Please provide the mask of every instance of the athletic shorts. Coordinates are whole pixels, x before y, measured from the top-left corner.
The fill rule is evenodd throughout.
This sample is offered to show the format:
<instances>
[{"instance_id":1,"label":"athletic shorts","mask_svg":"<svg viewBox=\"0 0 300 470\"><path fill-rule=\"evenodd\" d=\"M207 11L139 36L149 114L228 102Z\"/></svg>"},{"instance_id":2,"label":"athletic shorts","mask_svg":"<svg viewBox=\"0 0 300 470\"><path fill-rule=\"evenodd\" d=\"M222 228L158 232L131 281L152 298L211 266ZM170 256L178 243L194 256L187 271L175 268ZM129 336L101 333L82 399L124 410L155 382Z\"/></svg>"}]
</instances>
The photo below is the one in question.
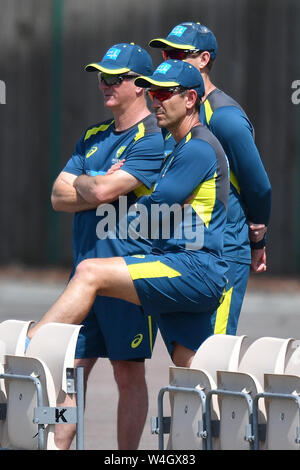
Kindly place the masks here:
<instances>
[{"instance_id":1,"label":"athletic shorts","mask_svg":"<svg viewBox=\"0 0 300 470\"><path fill-rule=\"evenodd\" d=\"M82 324L78 338L75 356L77 358L85 358L104 357L113 360L135 360L147 358L151 358L154 344L157 332L157 326L151 317L144 315L140 307L128 302L121 300L102 296L98 296L90 312Z\"/></svg>"},{"instance_id":2,"label":"athletic shorts","mask_svg":"<svg viewBox=\"0 0 300 470\"><path fill-rule=\"evenodd\" d=\"M228 279L228 283L226 286L225 296L223 302L211 317L214 334L226 334L235 335L237 330L239 318L248 281L250 270L250 265L234 262L227 261L229 268L226 275Z\"/></svg>"},{"instance_id":3,"label":"athletic shorts","mask_svg":"<svg viewBox=\"0 0 300 470\"><path fill-rule=\"evenodd\" d=\"M190 256L183 252L169 253L163 255L155 254L136 256L128 256L124 258L132 278L144 311L148 315L152 315L158 325L170 355L172 355L174 341L192 350L197 350L204 339L213 334L211 323L211 316L215 309L219 306L227 279L225 275L227 268L227 264L220 261L218 268L219 274L215 273L216 282L213 287L208 285L208 271L212 272L210 255L207 255L206 263L200 263L198 257ZM206 258L203 254L202 261Z\"/></svg>"}]
</instances>

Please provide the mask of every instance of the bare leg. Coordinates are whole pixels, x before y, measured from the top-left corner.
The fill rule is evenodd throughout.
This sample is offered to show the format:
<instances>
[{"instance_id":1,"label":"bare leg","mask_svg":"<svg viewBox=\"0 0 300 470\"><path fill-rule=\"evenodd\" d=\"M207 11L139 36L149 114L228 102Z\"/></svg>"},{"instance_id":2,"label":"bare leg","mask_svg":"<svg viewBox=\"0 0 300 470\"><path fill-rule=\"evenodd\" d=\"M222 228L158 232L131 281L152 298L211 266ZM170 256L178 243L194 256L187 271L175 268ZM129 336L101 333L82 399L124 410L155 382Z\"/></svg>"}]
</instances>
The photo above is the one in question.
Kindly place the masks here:
<instances>
[{"instance_id":1,"label":"bare leg","mask_svg":"<svg viewBox=\"0 0 300 470\"><path fill-rule=\"evenodd\" d=\"M68 450L71 444L76 433L76 424L57 424L55 427L55 443L57 447L61 450ZM82 366L84 367L84 382L85 392L86 392L88 377L93 367L97 360L97 358L83 358L81 359L75 359L74 365L75 367ZM63 403L56 405L62 407L76 407L76 395L72 394L73 395L67 395Z\"/></svg>"},{"instance_id":2,"label":"bare leg","mask_svg":"<svg viewBox=\"0 0 300 470\"><path fill-rule=\"evenodd\" d=\"M174 364L178 367L190 367L192 361L195 354L195 351L192 350L183 346L178 343L175 343L175 344L172 356L172 360Z\"/></svg>"},{"instance_id":3,"label":"bare leg","mask_svg":"<svg viewBox=\"0 0 300 470\"><path fill-rule=\"evenodd\" d=\"M75 274L64 291L59 298L42 318L42 319L31 328L28 333L30 339L43 324L51 322L74 324L80 324L85 318L93 304L97 295L102 295L126 300L140 306L140 302L135 287L124 259L120 257L115 258L97 259L88 259L81 262L77 267Z\"/></svg>"},{"instance_id":4,"label":"bare leg","mask_svg":"<svg viewBox=\"0 0 300 470\"><path fill-rule=\"evenodd\" d=\"M148 395L145 377L145 370L144 363L131 361L112 361L114 371L115 379L118 385L119 392L118 415L118 446L119 450L137 450L144 427L148 409Z\"/></svg>"}]
</instances>

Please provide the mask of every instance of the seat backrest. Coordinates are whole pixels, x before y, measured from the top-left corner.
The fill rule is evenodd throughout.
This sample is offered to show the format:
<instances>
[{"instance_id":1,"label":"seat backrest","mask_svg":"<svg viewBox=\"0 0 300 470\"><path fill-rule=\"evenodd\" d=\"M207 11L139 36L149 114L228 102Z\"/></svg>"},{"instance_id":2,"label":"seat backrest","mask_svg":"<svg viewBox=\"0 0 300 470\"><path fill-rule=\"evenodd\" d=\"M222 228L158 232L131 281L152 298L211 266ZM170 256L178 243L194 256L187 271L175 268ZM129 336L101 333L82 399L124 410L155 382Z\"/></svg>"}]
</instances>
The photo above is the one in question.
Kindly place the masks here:
<instances>
[{"instance_id":1,"label":"seat backrest","mask_svg":"<svg viewBox=\"0 0 300 470\"><path fill-rule=\"evenodd\" d=\"M17 320L11 319L13 320L6 320L0 323L0 340L4 342L6 346L6 354L13 354L21 356L24 355L26 337L29 325L34 322L30 321L23 321Z\"/></svg>"},{"instance_id":2,"label":"seat backrest","mask_svg":"<svg viewBox=\"0 0 300 470\"><path fill-rule=\"evenodd\" d=\"M42 387L43 401L43 406L55 407L63 398L63 392L68 393L66 368L74 368L75 350L79 331L82 326L57 323L49 323L44 325L35 333L28 346L25 355L21 356L13 355L6 355L6 369L13 374L38 377ZM37 449L37 424L33 422L34 409L37 405L36 390L32 382L17 379L8 379L7 408L7 422L9 442L14 448L27 449ZM45 445L47 449L55 449L54 436L54 423L45 427Z\"/></svg>"},{"instance_id":3,"label":"seat backrest","mask_svg":"<svg viewBox=\"0 0 300 470\"><path fill-rule=\"evenodd\" d=\"M300 346L298 341L295 341L292 346L293 347L292 352L287 362L284 373L289 375L293 375L300 376Z\"/></svg>"},{"instance_id":4,"label":"seat backrest","mask_svg":"<svg viewBox=\"0 0 300 470\"><path fill-rule=\"evenodd\" d=\"M238 371L244 373L251 374L257 379L259 383L263 385L264 381L264 374L271 373L277 373L279 374L284 372L286 365L286 361L289 351L292 346L294 340L291 338L286 339L269 337L263 337L256 340L250 345L241 359Z\"/></svg>"},{"instance_id":5,"label":"seat backrest","mask_svg":"<svg viewBox=\"0 0 300 470\"><path fill-rule=\"evenodd\" d=\"M4 364L5 359L4 357L6 353L6 345L4 341L2 340L0 340L0 365Z\"/></svg>"},{"instance_id":6,"label":"seat backrest","mask_svg":"<svg viewBox=\"0 0 300 470\"><path fill-rule=\"evenodd\" d=\"M81 325L72 325L60 323L49 323L40 327L32 338L26 351L26 356L29 357L36 358L46 363L54 382L57 398L61 389L67 394L67 381L66 368L74 368L74 358L77 339Z\"/></svg>"},{"instance_id":7,"label":"seat backrest","mask_svg":"<svg viewBox=\"0 0 300 470\"><path fill-rule=\"evenodd\" d=\"M236 371L238 368L240 360L248 346L247 341L247 336L238 336L218 334L211 336L204 341L197 351L191 363L191 368L196 369L202 369L208 372L216 383L217 379L216 374L216 370L229 370Z\"/></svg>"},{"instance_id":8,"label":"seat backrest","mask_svg":"<svg viewBox=\"0 0 300 470\"><path fill-rule=\"evenodd\" d=\"M0 449L5 445L7 440L6 437L6 422L2 419L0 419ZM6 346L4 342L0 340L0 373L4 373L5 354ZM0 405L5 404L6 404L7 399L6 390L4 382L4 381L5 380L0 378Z\"/></svg>"},{"instance_id":9,"label":"seat backrest","mask_svg":"<svg viewBox=\"0 0 300 470\"><path fill-rule=\"evenodd\" d=\"M210 380L203 371L197 369L174 367L170 367L170 385L174 388L170 394L171 414L172 415L170 433L168 445L168 450L172 449L179 450L187 449L188 450L199 450L203 448L203 442L198 435L198 423L200 420L203 424L204 401L200 399L200 396L193 391L201 392L210 390Z\"/></svg>"},{"instance_id":10,"label":"seat backrest","mask_svg":"<svg viewBox=\"0 0 300 470\"><path fill-rule=\"evenodd\" d=\"M34 411L37 405L37 393L35 385L30 380L22 380L17 377L22 376L37 377L42 389L43 403L44 407L56 407L56 396L54 384L49 370L46 364L38 359L24 356L6 355L6 370L9 374L16 375L16 379L9 379L6 384L7 390L7 414L6 418L7 430L7 448L31 450L38 450L38 424L33 421ZM46 425L44 432L44 449L56 449L54 442L54 434L55 424Z\"/></svg>"}]
</instances>

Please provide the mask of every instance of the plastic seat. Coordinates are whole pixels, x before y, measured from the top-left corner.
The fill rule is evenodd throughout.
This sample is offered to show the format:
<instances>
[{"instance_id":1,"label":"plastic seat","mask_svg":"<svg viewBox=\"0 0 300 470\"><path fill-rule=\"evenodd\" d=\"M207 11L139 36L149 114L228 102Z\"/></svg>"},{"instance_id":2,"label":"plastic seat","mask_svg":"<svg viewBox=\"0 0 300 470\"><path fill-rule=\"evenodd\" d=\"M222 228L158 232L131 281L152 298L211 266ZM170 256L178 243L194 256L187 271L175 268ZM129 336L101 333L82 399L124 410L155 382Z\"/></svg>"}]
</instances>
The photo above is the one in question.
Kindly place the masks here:
<instances>
[{"instance_id":1,"label":"plastic seat","mask_svg":"<svg viewBox=\"0 0 300 470\"><path fill-rule=\"evenodd\" d=\"M75 393L74 378L74 357L77 338L81 326L56 323L49 323L41 327L33 337L27 349L25 356L5 355L5 374L4 378L7 391L7 412L6 417L9 448L30 450L45 449L56 449L54 441L54 433L55 423L64 422L74 422L74 416L71 421L64 416L65 411L57 408L57 403L64 399L65 393ZM74 409L65 409L71 413Z\"/></svg>"},{"instance_id":2,"label":"plastic seat","mask_svg":"<svg viewBox=\"0 0 300 470\"><path fill-rule=\"evenodd\" d=\"M0 340L4 342L6 346L6 354L24 355L25 347L25 343L28 329L30 325L33 321L7 320L0 323Z\"/></svg>"},{"instance_id":3,"label":"plastic seat","mask_svg":"<svg viewBox=\"0 0 300 470\"><path fill-rule=\"evenodd\" d=\"M204 449L206 445L205 439L206 435L204 414L206 394L209 390L216 388L216 372L218 368L225 368L229 370L237 370L241 356L246 348L247 336L213 335L206 340L199 348L194 357L190 368L176 367L169 367L169 386L163 388L160 393L159 404L159 448L163 449L163 438L164 422L162 406L163 394L168 391L170 400L171 411L170 432L167 448L179 450L187 449L192 450ZM219 417L217 397L212 397L212 423L217 425ZM214 446L218 447L217 428L213 428L214 440Z\"/></svg>"},{"instance_id":4,"label":"plastic seat","mask_svg":"<svg viewBox=\"0 0 300 470\"><path fill-rule=\"evenodd\" d=\"M241 450L252 449L254 440L252 421L253 401L254 397L263 391L265 373L283 373L285 369L287 358L290 353L293 341L291 338L287 339L265 337L257 340L252 343L247 350L241 360L237 372L221 371L217 371L217 389L212 393L217 395L219 399L220 415L220 449ZM266 425L266 412L263 399L261 399L257 414L257 419L258 423L256 429L261 431L256 438L261 440L261 448L265 445L263 432ZM209 405L210 397L207 401L207 408Z\"/></svg>"},{"instance_id":5,"label":"plastic seat","mask_svg":"<svg viewBox=\"0 0 300 470\"><path fill-rule=\"evenodd\" d=\"M21 356L24 355L25 347L25 342L28 329L32 321L22 321L13 319L11 320L6 320L0 323L0 342L2 342L2 346L1 350L2 354L2 361L0 361L0 374L4 372L4 349L6 354L16 354ZM4 380L0 378L0 447L8 447L7 424L3 417L5 416L4 412L7 401L7 395Z\"/></svg>"},{"instance_id":6,"label":"plastic seat","mask_svg":"<svg viewBox=\"0 0 300 470\"><path fill-rule=\"evenodd\" d=\"M209 375L212 381L216 383L217 379L216 370L237 370L242 356L248 347L248 339L246 335L236 336L219 334L210 336L206 341L204 341L197 351L191 363L191 368L201 370L205 370Z\"/></svg>"},{"instance_id":7,"label":"plastic seat","mask_svg":"<svg viewBox=\"0 0 300 470\"><path fill-rule=\"evenodd\" d=\"M0 378L0 450L4 446L6 446L8 441L7 440L7 428L5 419L7 398L4 380ZM5 356L6 346L4 341L0 340L0 374L4 372Z\"/></svg>"},{"instance_id":8,"label":"plastic seat","mask_svg":"<svg viewBox=\"0 0 300 470\"><path fill-rule=\"evenodd\" d=\"M300 353L299 343L295 341L295 347L285 369L284 374L265 374L264 381L264 394L260 396L265 399L267 417L266 440L266 444L265 448L268 450L300 450Z\"/></svg>"}]
</instances>

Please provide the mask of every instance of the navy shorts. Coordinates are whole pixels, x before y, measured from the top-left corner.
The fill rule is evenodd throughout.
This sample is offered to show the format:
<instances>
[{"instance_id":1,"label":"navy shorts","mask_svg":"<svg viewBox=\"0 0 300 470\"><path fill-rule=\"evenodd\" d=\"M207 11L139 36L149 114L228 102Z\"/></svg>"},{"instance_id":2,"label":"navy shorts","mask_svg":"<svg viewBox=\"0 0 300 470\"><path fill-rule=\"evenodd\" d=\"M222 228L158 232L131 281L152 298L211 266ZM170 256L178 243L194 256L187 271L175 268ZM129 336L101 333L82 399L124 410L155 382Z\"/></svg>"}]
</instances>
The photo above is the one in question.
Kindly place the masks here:
<instances>
[{"instance_id":1,"label":"navy shorts","mask_svg":"<svg viewBox=\"0 0 300 470\"><path fill-rule=\"evenodd\" d=\"M108 297L98 296L91 310L85 320L79 334L77 344L75 358L85 358L104 357L113 360L134 360L147 358L151 358L154 344L157 332L157 326L151 317L144 315L140 307L125 301Z\"/></svg>"},{"instance_id":2,"label":"navy shorts","mask_svg":"<svg viewBox=\"0 0 300 470\"><path fill-rule=\"evenodd\" d=\"M226 334L235 335L237 330L239 318L248 281L250 269L250 265L234 262L227 261L229 268L226 275L228 279L224 300L218 309L214 313L212 316L212 325L214 334Z\"/></svg>"},{"instance_id":3,"label":"navy shorts","mask_svg":"<svg viewBox=\"0 0 300 470\"><path fill-rule=\"evenodd\" d=\"M159 327L163 338L171 356L174 341L188 348L196 351L202 342L213 333L211 322L211 315L220 304L227 280L225 274L228 267L222 260L218 260L218 267L214 266L215 260L211 261L211 256L203 253L200 257L191 255L184 252L173 253L144 255L136 256L128 256L124 258L134 283L144 311L148 315L152 315ZM212 273L214 277L214 284L209 283Z\"/></svg>"}]
</instances>

